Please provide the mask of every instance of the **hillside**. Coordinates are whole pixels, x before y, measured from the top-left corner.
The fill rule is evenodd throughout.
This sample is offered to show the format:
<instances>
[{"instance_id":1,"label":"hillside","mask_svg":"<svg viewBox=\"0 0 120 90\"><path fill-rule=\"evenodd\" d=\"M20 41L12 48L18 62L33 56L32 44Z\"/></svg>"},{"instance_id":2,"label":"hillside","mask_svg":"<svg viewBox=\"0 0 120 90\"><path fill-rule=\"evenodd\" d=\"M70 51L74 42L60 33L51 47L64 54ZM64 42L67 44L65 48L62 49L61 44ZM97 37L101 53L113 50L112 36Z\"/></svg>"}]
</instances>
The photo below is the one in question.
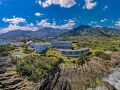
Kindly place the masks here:
<instances>
[{"instance_id":1,"label":"hillside","mask_svg":"<svg viewBox=\"0 0 120 90\"><path fill-rule=\"evenodd\" d=\"M59 36L59 35L64 33L68 31L66 30L59 29L47 28L43 28L45 29L40 29L36 31L28 31L18 30L8 31L10 32L0 34L0 38L16 38L25 37L23 38L27 37L31 37L35 38L33 37L37 38L50 37L52 37Z\"/></svg>"},{"instance_id":2,"label":"hillside","mask_svg":"<svg viewBox=\"0 0 120 90\"><path fill-rule=\"evenodd\" d=\"M71 30L70 31L63 34L61 35L66 36L119 36L120 35L120 31L116 29L112 28L104 27L94 27L94 28L87 25L82 25L78 27Z\"/></svg>"},{"instance_id":3,"label":"hillside","mask_svg":"<svg viewBox=\"0 0 120 90\"><path fill-rule=\"evenodd\" d=\"M94 27L94 28L87 25L82 25L80 26L75 28L71 30L56 29L50 28L46 28L40 29L36 31L30 31L16 30L10 31L6 33L0 34L0 38L18 38L22 37L20 38L24 37L25 39L25 37L40 38L48 37L52 37L61 36L59 35L64 36L118 36L120 35L120 31L116 29L112 28L104 27Z\"/></svg>"}]
</instances>

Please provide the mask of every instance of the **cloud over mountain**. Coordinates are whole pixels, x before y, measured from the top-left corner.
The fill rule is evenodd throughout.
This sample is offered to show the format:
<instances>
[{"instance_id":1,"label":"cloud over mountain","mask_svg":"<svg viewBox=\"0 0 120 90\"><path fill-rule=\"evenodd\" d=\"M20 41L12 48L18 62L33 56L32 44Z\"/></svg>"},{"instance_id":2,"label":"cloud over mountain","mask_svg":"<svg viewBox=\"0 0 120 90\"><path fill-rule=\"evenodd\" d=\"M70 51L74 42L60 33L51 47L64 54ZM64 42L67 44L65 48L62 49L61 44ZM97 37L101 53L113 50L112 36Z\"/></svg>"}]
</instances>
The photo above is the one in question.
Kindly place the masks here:
<instances>
[{"instance_id":1,"label":"cloud over mountain","mask_svg":"<svg viewBox=\"0 0 120 90\"><path fill-rule=\"evenodd\" d=\"M43 28L49 28L58 29L67 30L72 29L75 25L76 24L74 20L71 20L71 19L67 21L67 23L60 25L54 22L48 22L47 19L43 19L38 22L36 23L38 24L28 23L26 20L26 19L18 17L15 17L11 18L4 18L2 19L4 23L8 23L8 26L0 29L0 34L3 33L5 33L11 31L17 30L30 31L36 31Z\"/></svg>"},{"instance_id":2,"label":"cloud over mountain","mask_svg":"<svg viewBox=\"0 0 120 90\"><path fill-rule=\"evenodd\" d=\"M37 25L41 27L45 27L46 28L47 27L48 28L61 29L72 29L74 27L75 23L75 21L73 20L68 20L68 22L67 23L62 25L58 25L55 23L51 23L44 19L40 21Z\"/></svg>"},{"instance_id":3,"label":"cloud over mountain","mask_svg":"<svg viewBox=\"0 0 120 90\"><path fill-rule=\"evenodd\" d=\"M14 18L4 18L2 19L4 23L8 23L9 25L7 27L0 29L0 34L3 33L4 33L15 30L21 30L34 31L38 30L38 27L35 27L32 23L28 24L26 20L27 19L16 17L12 17ZM20 25L20 24L24 24L25 25Z\"/></svg>"},{"instance_id":4,"label":"cloud over mountain","mask_svg":"<svg viewBox=\"0 0 120 90\"><path fill-rule=\"evenodd\" d=\"M120 20L119 20L115 22L115 26L119 28L120 28Z\"/></svg>"}]
</instances>

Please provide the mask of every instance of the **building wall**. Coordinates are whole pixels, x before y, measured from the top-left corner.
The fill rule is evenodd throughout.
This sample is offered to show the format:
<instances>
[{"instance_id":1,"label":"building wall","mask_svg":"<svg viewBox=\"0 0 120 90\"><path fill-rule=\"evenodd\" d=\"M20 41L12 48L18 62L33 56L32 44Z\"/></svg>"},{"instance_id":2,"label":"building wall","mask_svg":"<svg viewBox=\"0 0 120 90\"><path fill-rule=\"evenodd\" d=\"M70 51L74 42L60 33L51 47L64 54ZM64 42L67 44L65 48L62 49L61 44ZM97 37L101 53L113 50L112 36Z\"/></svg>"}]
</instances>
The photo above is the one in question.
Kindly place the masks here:
<instances>
[{"instance_id":1,"label":"building wall","mask_svg":"<svg viewBox=\"0 0 120 90\"><path fill-rule=\"evenodd\" d=\"M48 44L44 43L32 43L30 46L30 48L34 49L36 52L40 53L49 48L50 48L50 44L46 43Z\"/></svg>"},{"instance_id":2,"label":"building wall","mask_svg":"<svg viewBox=\"0 0 120 90\"><path fill-rule=\"evenodd\" d=\"M72 42L66 41L62 41L54 40L51 42L51 46L55 48L68 49L70 49L72 46Z\"/></svg>"},{"instance_id":3,"label":"building wall","mask_svg":"<svg viewBox=\"0 0 120 90\"><path fill-rule=\"evenodd\" d=\"M89 51L89 49L85 49L87 50L83 50L73 51L72 50L70 51L65 50L67 51L63 50L65 51L60 51L61 53L62 54L66 56L76 57L82 55L83 54L87 54Z\"/></svg>"}]
</instances>

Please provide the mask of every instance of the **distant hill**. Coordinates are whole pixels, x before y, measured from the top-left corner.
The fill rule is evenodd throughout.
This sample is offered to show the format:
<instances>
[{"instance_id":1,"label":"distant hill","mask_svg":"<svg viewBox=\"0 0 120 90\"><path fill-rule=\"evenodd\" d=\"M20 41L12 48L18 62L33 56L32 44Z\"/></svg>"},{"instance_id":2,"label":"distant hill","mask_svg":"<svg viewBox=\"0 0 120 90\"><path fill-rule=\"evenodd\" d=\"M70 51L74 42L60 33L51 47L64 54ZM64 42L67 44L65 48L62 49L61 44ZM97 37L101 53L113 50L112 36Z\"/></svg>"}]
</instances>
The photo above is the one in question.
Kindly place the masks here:
<instances>
[{"instance_id":1,"label":"distant hill","mask_svg":"<svg viewBox=\"0 0 120 90\"><path fill-rule=\"evenodd\" d=\"M10 32L0 34L0 38L13 38L22 37L26 37L27 34L32 32L28 31L18 30L14 30L12 31L8 31Z\"/></svg>"},{"instance_id":2,"label":"distant hill","mask_svg":"<svg viewBox=\"0 0 120 90\"><path fill-rule=\"evenodd\" d=\"M43 28L45 29L40 29L36 31L28 31L18 30L8 31L10 32L0 34L0 38L13 38L26 37L34 37L39 38L48 37L52 37L59 36L59 35L64 33L68 31L68 30L55 29L51 28Z\"/></svg>"},{"instance_id":3,"label":"distant hill","mask_svg":"<svg viewBox=\"0 0 120 90\"><path fill-rule=\"evenodd\" d=\"M104 27L94 27L94 28L87 25L82 25L78 27L71 30L70 31L63 34L61 35L64 36L119 36L120 35L120 31L116 29L112 28Z\"/></svg>"},{"instance_id":4,"label":"distant hill","mask_svg":"<svg viewBox=\"0 0 120 90\"><path fill-rule=\"evenodd\" d=\"M24 38L28 37L39 38L49 37L64 36L120 36L120 31L116 29L112 28L104 27L94 27L94 28L87 25L82 25L80 26L75 28L71 30L67 30L59 29L48 28L40 29L36 31L28 31L18 30L8 31L10 32L0 34L0 38Z\"/></svg>"}]
</instances>

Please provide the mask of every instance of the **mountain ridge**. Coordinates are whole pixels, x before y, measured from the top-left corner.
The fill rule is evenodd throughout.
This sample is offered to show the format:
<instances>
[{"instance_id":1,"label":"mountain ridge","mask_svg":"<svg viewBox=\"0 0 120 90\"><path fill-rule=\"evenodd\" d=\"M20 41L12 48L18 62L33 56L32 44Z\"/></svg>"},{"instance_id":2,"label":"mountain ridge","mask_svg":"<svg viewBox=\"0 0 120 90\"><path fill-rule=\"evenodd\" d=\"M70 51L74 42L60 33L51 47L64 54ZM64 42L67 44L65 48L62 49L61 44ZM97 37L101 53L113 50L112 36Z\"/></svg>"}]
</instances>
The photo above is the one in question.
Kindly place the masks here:
<instances>
[{"instance_id":1,"label":"mountain ridge","mask_svg":"<svg viewBox=\"0 0 120 90\"><path fill-rule=\"evenodd\" d=\"M119 36L120 35L120 31L117 29L106 27L91 27L87 25L83 25L79 26L71 30L70 31L63 34L61 35L64 36Z\"/></svg>"},{"instance_id":2,"label":"mountain ridge","mask_svg":"<svg viewBox=\"0 0 120 90\"><path fill-rule=\"evenodd\" d=\"M68 31L66 30L59 29L47 28L43 28L45 29L40 29L36 31L27 31L23 30L25 31L21 30L17 30L9 31L10 32L0 34L0 38L13 38L26 37L38 38L51 37L59 36L59 35L64 33Z\"/></svg>"},{"instance_id":3,"label":"mountain ridge","mask_svg":"<svg viewBox=\"0 0 120 90\"><path fill-rule=\"evenodd\" d=\"M117 29L105 27L92 27L88 25L81 25L77 27L70 30L57 29L49 28L40 29L36 31L28 31L18 30L8 31L10 32L0 34L0 38L14 38L25 37L40 38L52 37L61 36L118 36L120 35L120 31Z\"/></svg>"}]
</instances>

